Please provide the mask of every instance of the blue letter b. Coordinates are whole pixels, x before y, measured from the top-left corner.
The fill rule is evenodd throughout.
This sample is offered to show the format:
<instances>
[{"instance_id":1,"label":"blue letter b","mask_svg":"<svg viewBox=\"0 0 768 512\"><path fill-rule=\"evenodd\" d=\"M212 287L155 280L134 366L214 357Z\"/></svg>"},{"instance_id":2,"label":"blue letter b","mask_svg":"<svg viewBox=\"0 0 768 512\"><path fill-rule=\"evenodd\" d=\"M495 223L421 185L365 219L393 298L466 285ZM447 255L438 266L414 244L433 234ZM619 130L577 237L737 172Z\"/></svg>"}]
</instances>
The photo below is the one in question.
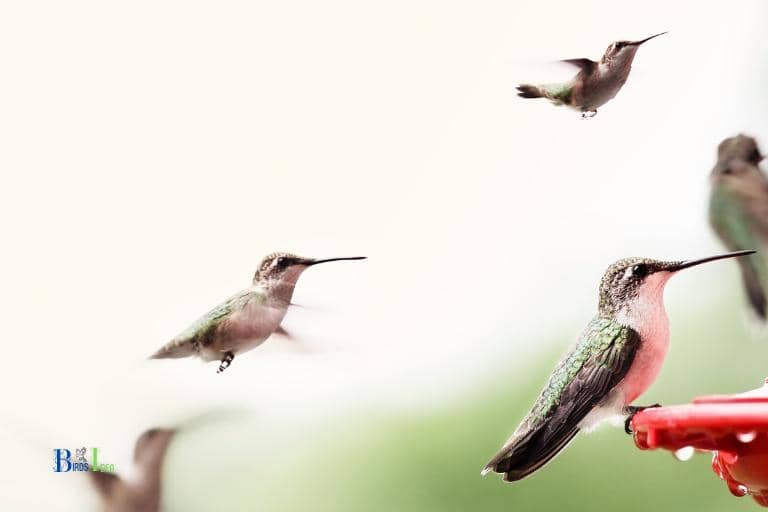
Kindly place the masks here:
<instances>
[{"instance_id":1,"label":"blue letter b","mask_svg":"<svg viewBox=\"0 0 768 512\"><path fill-rule=\"evenodd\" d=\"M55 462L54 471L59 472L69 472L72 468L72 463L70 460L71 456L71 452L66 449L54 449L54 458ZM66 464L66 469L62 469L62 462Z\"/></svg>"}]
</instances>

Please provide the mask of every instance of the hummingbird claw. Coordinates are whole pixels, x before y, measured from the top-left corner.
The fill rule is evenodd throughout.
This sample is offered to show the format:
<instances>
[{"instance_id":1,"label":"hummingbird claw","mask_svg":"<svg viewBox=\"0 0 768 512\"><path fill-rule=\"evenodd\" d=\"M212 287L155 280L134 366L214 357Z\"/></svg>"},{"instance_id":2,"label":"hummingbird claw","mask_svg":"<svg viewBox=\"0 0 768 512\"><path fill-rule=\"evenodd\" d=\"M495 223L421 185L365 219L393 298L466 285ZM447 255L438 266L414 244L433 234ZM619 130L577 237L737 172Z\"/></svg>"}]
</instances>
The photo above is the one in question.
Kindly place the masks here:
<instances>
[{"instance_id":1,"label":"hummingbird claw","mask_svg":"<svg viewBox=\"0 0 768 512\"><path fill-rule=\"evenodd\" d=\"M595 110L582 111L581 116L581 120L586 120L596 116L597 112L596 108Z\"/></svg>"},{"instance_id":2,"label":"hummingbird claw","mask_svg":"<svg viewBox=\"0 0 768 512\"><path fill-rule=\"evenodd\" d=\"M640 412L646 409L653 408L661 407L661 404L657 403L647 406L626 406L624 410L628 415L625 421L624 426L625 432L630 435L634 434L631 428L631 422L635 415Z\"/></svg>"},{"instance_id":3,"label":"hummingbird claw","mask_svg":"<svg viewBox=\"0 0 768 512\"><path fill-rule=\"evenodd\" d=\"M218 367L217 374L222 373L225 369L229 367L234 358L234 353L230 351L225 352L220 364L219 369Z\"/></svg>"}]
</instances>

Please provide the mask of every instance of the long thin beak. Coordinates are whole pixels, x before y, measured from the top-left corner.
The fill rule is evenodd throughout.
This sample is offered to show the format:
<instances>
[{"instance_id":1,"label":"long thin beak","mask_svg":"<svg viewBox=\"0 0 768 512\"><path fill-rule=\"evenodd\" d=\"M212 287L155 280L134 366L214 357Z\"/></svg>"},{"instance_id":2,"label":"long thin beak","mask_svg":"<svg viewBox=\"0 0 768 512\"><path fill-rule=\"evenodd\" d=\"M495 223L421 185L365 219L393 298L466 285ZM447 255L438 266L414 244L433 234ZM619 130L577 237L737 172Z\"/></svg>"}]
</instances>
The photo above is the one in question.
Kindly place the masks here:
<instances>
[{"instance_id":1,"label":"long thin beak","mask_svg":"<svg viewBox=\"0 0 768 512\"><path fill-rule=\"evenodd\" d=\"M637 41L629 43L630 45L634 45L638 46L654 38L669 33L665 31L666 32L659 33L649 37L642 40Z\"/></svg>"},{"instance_id":2,"label":"long thin beak","mask_svg":"<svg viewBox=\"0 0 768 512\"><path fill-rule=\"evenodd\" d=\"M757 251L751 250L743 250L712 256L703 258L684 261L670 265L666 270L671 271L677 271L699 265L700 264L723 259L743 256L755 253Z\"/></svg>"},{"instance_id":3,"label":"long thin beak","mask_svg":"<svg viewBox=\"0 0 768 512\"><path fill-rule=\"evenodd\" d=\"M363 256L358 257L347 257L329 258L325 259L313 260L307 265L310 266L322 263L337 261L350 260L362 260L368 258Z\"/></svg>"}]
</instances>

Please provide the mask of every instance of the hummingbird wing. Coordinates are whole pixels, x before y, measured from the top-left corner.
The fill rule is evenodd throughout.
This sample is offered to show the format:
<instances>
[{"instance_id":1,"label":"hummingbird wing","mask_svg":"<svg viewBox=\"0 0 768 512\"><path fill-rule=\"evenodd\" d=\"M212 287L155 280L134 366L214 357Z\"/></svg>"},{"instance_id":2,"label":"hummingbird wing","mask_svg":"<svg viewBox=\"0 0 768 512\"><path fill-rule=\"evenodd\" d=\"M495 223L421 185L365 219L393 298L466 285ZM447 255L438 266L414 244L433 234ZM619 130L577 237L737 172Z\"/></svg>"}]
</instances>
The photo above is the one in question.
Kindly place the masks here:
<instances>
[{"instance_id":1,"label":"hummingbird wing","mask_svg":"<svg viewBox=\"0 0 768 512\"><path fill-rule=\"evenodd\" d=\"M577 67L586 75L590 75L598 64L598 63L592 60L585 58L578 58L574 59L565 59L560 61L564 63L573 65Z\"/></svg>"},{"instance_id":2,"label":"hummingbird wing","mask_svg":"<svg viewBox=\"0 0 768 512\"><path fill-rule=\"evenodd\" d=\"M710 225L729 250L752 249L765 246L768 239L768 182L759 184L740 182L724 183L714 187L710 196L709 215ZM766 319L768 303L766 288L768 284L768 266L764 254L757 253L738 260L746 293L753 310L762 321Z\"/></svg>"},{"instance_id":3,"label":"hummingbird wing","mask_svg":"<svg viewBox=\"0 0 768 512\"><path fill-rule=\"evenodd\" d=\"M593 408L597 406L624 377L630 368L641 339L637 332L610 319L595 317L568 354L558 365L531 410L499 452L483 469L483 475L491 471L504 474L504 481L515 481L521 479L535 471L552 459L579 431L578 425Z\"/></svg>"},{"instance_id":4,"label":"hummingbird wing","mask_svg":"<svg viewBox=\"0 0 768 512\"><path fill-rule=\"evenodd\" d=\"M199 348L207 344L219 325L229 317L233 312L241 309L249 302L253 300L263 301L265 297L248 288L236 294L209 311L199 318L186 329L150 357L151 359L174 358L188 357L195 354Z\"/></svg>"}]
</instances>

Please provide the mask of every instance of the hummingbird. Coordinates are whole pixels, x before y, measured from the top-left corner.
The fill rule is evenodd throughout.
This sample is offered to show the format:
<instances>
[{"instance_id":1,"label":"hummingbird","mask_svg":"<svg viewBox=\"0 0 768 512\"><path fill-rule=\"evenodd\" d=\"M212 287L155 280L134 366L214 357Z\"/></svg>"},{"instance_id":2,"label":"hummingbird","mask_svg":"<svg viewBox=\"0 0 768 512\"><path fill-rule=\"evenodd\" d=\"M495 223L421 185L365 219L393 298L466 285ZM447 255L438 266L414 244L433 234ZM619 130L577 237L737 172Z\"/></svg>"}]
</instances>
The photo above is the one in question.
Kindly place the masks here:
<instances>
[{"instance_id":1,"label":"hummingbird","mask_svg":"<svg viewBox=\"0 0 768 512\"><path fill-rule=\"evenodd\" d=\"M710 174L711 188L709 203L709 221L714 231L729 250L736 250L751 247L765 247L768 242L768 179L758 165L763 158L754 138L741 134L724 140L719 144L717 152L717 161ZM761 253L739 260L741 274L749 303L760 320L765 321L768 313L768 262Z\"/></svg>"},{"instance_id":2,"label":"hummingbird","mask_svg":"<svg viewBox=\"0 0 768 512\"><path fill-rule=\"evenodd\" d=\"M614 98L628 78L635 55L641 44L668 32L663 32L638 41L616 41L610 44L599 62L584 58L568 59L560 61L579 68L578 74L568 82L564 83L538 85L522 84L517 87L518 95L523 98L547 98L556 105L565 105L581 111L583 120L593 117L597 114L597 108Z\"/></svg>"},{"instance_id":3,"label":"hummingbird","mask_svg":"<svg viewBox=\"0 0 768 512\"><path fill-rule=\"evenodd\" d=\"M136 442L134 453L134 463L137 470L134 479L125 479L113 473L93 471L88 472L89 476L101 499L103 512L158 512L160 508L160 485L162 470L162 464L168 447L175 433L173 429L152 429L143 433Z\"/></svg>"},{"instance_id":4,"label":"hummingbird","mask_svg":"<svg viewBox=\"0 0 768 512\"><path fill-rule=\"evenodd\" d=\"M663 301L663 291L668 279L678 271L711 261L747 255L755 251L744 250L705 258L683 261L663 261L636 257L619 260L610 266L604 274L600 283L598 313L590 322L567 354L557 365L530 411L498 453L482 470L482 476L492 471L504 475L503 480L509 482L520 480L542 467L567 445L580 430L591 430L604 420L625 416L625 430L630 433L629 425L634 414L650 406L635 406L631 403L652 384L660 371L669 343L669 324Z\"/></svg>"},{"instance_id":5,"label":"hummingbird","mask_svg":"<svg viewBox=\"0 0 768 512\"><path fill-rule=\"evenodd\" d=\"M350 257L319 259L304 258L290 253L280 252L268 255L261 261L254 275L251 287L239 292L209 311L149 358L155 359L197 356L207 362L220 361L217 373L221 373L230 365L237 354L250 350L258 346L274 333L287 335L281 324L291 302L292 295L298 278L308 267L327 262L346 260L360 260L366 257Z\"/></svg>"}]
</instances>

